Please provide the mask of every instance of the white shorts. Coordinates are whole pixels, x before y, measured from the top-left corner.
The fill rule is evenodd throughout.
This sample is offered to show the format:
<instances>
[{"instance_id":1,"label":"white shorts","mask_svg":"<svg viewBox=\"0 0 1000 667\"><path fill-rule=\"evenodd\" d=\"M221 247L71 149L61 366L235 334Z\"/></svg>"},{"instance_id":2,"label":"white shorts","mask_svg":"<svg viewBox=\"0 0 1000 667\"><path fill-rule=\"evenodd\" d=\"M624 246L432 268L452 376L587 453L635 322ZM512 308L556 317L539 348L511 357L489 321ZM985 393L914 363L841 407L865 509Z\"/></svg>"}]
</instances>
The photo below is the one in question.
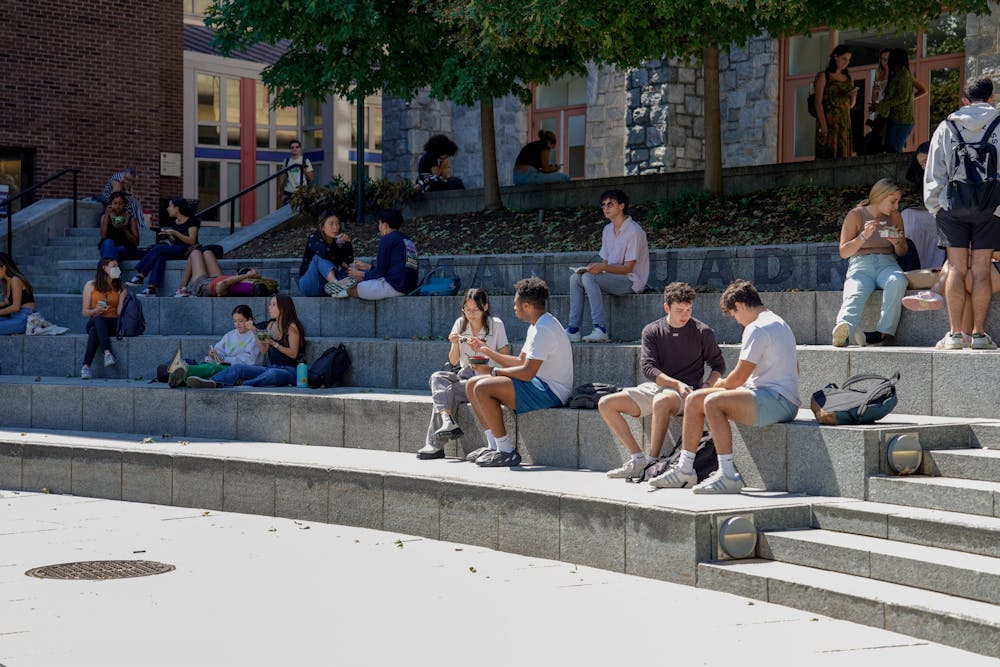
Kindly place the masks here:
<instances>
[{"instance_id":1,"label":"white shorts","mask_svg":"<svg viewBox=\"0 0 1000 667\"><path fill-rule=\"evenodd\" d=\"M653 400L656 395L667 392L680 396L676 390L669 388L660 386L654 382L644 382L638 386L625 388L622 391L639 406L641 418L652 414ZM681 408L677 415L683 414L683 400L681 400Z\"/></svg>"},{"instance_id":2,"label":"white shorts","mask_svg":"<svg viewBox=\"0 0 1000 667\"><path fill-rule=\"evenodd\" d=\"M404 296L404 294L396 290L383 278L377 278L379 279L367 280L358 283L356 287L359 298L367 300L379 300L393 297Z\"/></svg>"}]
</instances>

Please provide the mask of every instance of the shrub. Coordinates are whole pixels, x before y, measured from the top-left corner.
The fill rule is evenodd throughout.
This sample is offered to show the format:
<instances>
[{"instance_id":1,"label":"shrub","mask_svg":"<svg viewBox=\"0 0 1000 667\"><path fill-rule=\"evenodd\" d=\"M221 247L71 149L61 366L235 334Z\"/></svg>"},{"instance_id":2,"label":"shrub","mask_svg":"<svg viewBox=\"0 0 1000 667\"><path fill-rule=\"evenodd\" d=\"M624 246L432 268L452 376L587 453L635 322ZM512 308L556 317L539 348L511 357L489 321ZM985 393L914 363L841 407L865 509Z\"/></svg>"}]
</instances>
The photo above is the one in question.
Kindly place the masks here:
<instances>
[{"instance_id":1,"label":"shrub","mask_svg":"<svg viewBox=\"0 0 1000 667\"><path fill-rule=\"evenodd\" d=\"M357 187L355 182L348 182L343 176L337 175L326 185L313 188L299 188L290 200L292 209L300 213L305 213L315 218L326 208L332 208L342 211L349 221L357 221L356 201ZM387 208L400 208L419 194L413 184L407 181L382 179L375 180L366 177L364 190L365 198L366 221L371 221L378 211Z\"/></svg>"}]
</instances>

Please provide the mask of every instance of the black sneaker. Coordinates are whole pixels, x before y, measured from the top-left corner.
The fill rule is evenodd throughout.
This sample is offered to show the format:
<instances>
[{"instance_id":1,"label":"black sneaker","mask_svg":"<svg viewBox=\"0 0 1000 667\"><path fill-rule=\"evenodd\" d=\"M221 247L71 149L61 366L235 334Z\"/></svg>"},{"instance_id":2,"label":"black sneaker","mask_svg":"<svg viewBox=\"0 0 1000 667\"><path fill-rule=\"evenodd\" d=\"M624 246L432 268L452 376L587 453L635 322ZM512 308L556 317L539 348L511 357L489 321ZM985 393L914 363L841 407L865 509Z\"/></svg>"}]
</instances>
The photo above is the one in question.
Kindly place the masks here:
<instances>
[{"instance_id":1,"label":"black sneaker","mask_svg":"<svg viewBox=\"0 0 1000 667\"><path fill-rule=\"evenodd\" d=\"M168 378L168 385L172 388L176 388L186 384L187 364L183 366L179 366L170 371Z\"/></svg>"},{"instance_id":2,"label":"black sneaker","mask_svg":"<svg viewBox=\"0 0 1000 667\"><path fill-rule=\"evenodd\" d=\"M420 460L429 460L440 459L445 458L445 453L443 449L439 449L431 451L417 451L416 458Z\"/></svg>"},{"instance_id":3,"label":"black sneaker","mask_svg":"<svg viewBox=\"0 0 1000 667\"><path fill-rule=\"evenodd\" d=\"M857 341L865 346L881 346L886 344L889 340L889 336L879 331L872 331L863 333L863 340ZM857 338L861 339L861 335Z\"/></svg>"},{"instance_id":4,"label":"black sneaker","mask_svg":"<svg viewBox=\"0 0 1000 667\"><path fill-rule=\"evenodd\" d=\"M509 452L492 451L480 457L475 461L477 466L484 467L511 467L520 465L521 461L521 457L516 450Z\"/></svg>"},{"instance_id":5,"label":"black sneaker","mask_svg":"<svg viewBox=\"0 0 1000 667\"><path fill-rule=\"evenodd\" d=\"M485 446L476 449L469 453L465 457L466 462L474 462L481 456L485 454L490 451L489 447Z\"/></svg>"},{"instance_id":6,"label":"black sneaker","mask_svg":"<svg viewBox=\"0 0 1000 667\"><path fill-rule=\"evenodd\" d=\"M144 277L138 274L129 279L125 284L132 286L138 286L143 285Z\"/></svg>"},{"instance_id":7,"label":"black sneaker","mask_svg":"<svg viewBox=\"0 0 1000 667\"><path fill-rule=\"evenodd\" d=\"M217 388L217 383L209 379L204 379L193 375L192 377L188 377L186 383L188 387L195 388Z\"/></svg>"}]
</instances>

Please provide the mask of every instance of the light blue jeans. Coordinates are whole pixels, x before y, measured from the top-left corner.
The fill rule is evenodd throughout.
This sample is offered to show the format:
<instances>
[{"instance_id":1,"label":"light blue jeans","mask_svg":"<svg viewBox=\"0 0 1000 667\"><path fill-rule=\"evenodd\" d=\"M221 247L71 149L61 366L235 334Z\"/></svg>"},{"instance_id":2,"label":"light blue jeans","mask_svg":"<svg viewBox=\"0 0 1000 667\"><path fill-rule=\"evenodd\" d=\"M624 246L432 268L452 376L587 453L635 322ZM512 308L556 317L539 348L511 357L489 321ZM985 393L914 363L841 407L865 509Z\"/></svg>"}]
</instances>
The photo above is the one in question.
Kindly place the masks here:
<instances>
[{"instance_id":1,"label":"light blue jeans","mask_svg":"<svg viewBox=\"0 0 1000 667\"><path fill-rule=\"evenodd\" d=\"M33 308L23 307L18 311L4 316L0 316L0 335L25 334L28 317L35 312Z\"/></svg>"},{"instance_id":2,"label":"light blue jeans","mask_svg":"<svg viewBox=\"0 0 1000 667\"><path fill-rule=\"evenodd\" d=\"M871 254L867 255L856 255L850 258L843 290L843 301L836 319L836 324L848 322L852 336L868 299L876 289L883 289L881 314L875 330L888 335L895 334L901 311L901 301L909 284L901 270L894 254Z\"/></svg>"},{"instance_id":3,"label":"light blue jeans","mask_svg":"<svg viewBox=\"0 0 1000 667\"><path fill-rule=\"evenodd\" d=\"M298 280L299 291L304 296L311 297L326 296L324 289L329 272L335 268L332 261L323 258L318 255L314 255L306 271ZM345 269L338 269L335 273L335 278L340 279L346 277L347 273Z\"/></svg>"},{"instance_id":4,"label":"light blue jeans","mask_svg":"<svg viewBox=\"0 0 1000 667\"><path fill-rule=\"evenodd\" d=\"M210 379L223 386L235 386L240 380L243 386L285 386L296 385L296 368L287 366L262 366L239 364L235 364L211 377Z\"/></svg>"},{"instance_id":5,"label":"light blue jeans","mask_svg":"<svg viewBox=\"0 0 1000 667\"><path fill-rule=\"evenodd\" d=\"M569 288L570 304L569 327L579 328L581 324L584 296L585 292L591 308L591 320L595 326L600 326L606 330L608 325L603 306L603 294L623 295L632 293L632 283L630 278L624 274L603 273L595 274L585 272L581 274L575 273L571 274Z\"/></svg>"},{"instance_id":6,"label":"light blue jeans","mask_svg":"<svg viewBox=\"0 0 1000 667\"><path fill-rule=\"evenodd\" d=\"M514 170L513 175L513 184L518 185L566 182L570 181L569 175L561 171L544 173L537 169L532 167L524 171Z\"/></svg>"}]
</instances>

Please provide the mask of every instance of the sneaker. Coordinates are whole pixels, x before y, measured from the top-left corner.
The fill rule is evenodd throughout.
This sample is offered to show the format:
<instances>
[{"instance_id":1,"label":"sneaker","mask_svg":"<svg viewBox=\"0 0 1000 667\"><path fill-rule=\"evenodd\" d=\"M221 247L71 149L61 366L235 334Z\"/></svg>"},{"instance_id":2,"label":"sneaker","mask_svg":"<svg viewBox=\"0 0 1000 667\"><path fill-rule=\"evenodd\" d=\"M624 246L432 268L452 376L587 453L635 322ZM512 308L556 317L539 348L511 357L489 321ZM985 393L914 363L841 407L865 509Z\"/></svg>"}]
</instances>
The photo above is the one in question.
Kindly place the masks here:
<instances>
[{"instance_id":1,"label":"sneaker","mask_svg":"<svg viewBox=\"0 0 1000 667\"><path fill-rule=\"evenodd\" d=\"M734 478L727 477L721 470L716 470L707 478L692 489L693 493L700 494L739 494L744 486L743 480L739 474Z\"/></svg>"},{"instance_id":2,"label":"sneaker","mask_svg":"<svg viewBox=\"0 0 1000 667\"><path fill-rule=\"evenodd\" d=\"M971 349L976 350L992 350L997 349L997 345L989 335L984 333L985 334L972 334Z\"/></svg>"},{"instance_id":3,"label":"sneaker","mask_svg":"<svg viewBox=\"0 0 1000 667\"><path fill-rule=\"evenodd\" d=\"M176 388L185 384L187 371L186 363L184 366L178 366L169 372L168 377L168 385L172 388Z\"/></svg>"},{"instance_id":4,"label":"sneaker","mask_svg":"<svg viewBox=\"0 0 1000 667\"><path fill-rule=\"evenodd\" d=\"M147 286L142 290L138 292L138 296L155 296L157 292L155 286Z\"/></svg>"},{"instance_id":5,"label":"sneaker","mask_svg":"<svg viewBox=\"0 0 1000 667\"><path fill-rule=\"evenodd\" d=\"M491 451L489 447L484 446L476 449L466 455L465 460L468 462L474 462L481 456L490 451Z\"/></svg>"},{"instance_id":6,"label":"sneaker","mask_svg":"<svg viewBox=\"0 0 1000 667\"><path fill-rule=\"evenodd\" d=\"M963 340L963 334L960 332L946 334L935 346L936 349L949 350L959 350L964 347Z\"/></svg>"},{"instance_id":7,"label":"sneaker","mask_svg":"<svg viewBox=\"0 0 1000 667\"><path fill-rule=\"evenodd\" d=\"M356 286L358 282L353 278L349 276L339 280L326 283L323 290L330 296L336 298L344 298L349 297L348 290Z\"/></svg>"},{"instance_id":8,"label":"sneaker","mask_svg":"<svg viewBox=\"0 0 1000 667\"><path fill-rule=\"evenodd\" d=\"M592 332L588 335L582 338L582 342L595 343L609 342L609 338L605 330L599 326L595 326Z\"/></svg>"},{"instance_id":9,"label":"sneaker","mask_svg":"<svg viewBox=\"0 0 1000 667\"><path fill-rule=\"evenodd\" d=\"M433 433L439 442L456 439L462 436L463 432L457 423L452 421L447 423Z\"/></svg>"},{"instance_id":10,"label":"sneaker","mask_svg":"<svg viewBox=\"0 0 1000 667\"><path fill-rule=\"evenodd\" d=\"M571 343L572 342L580 342L582 338L582 333L577 329L571 327L566 330L567 335Z\"/></svg>"},{"instance_id":11,"label":"sneaker","mask_svg":"<svg viewBox=\"0 0 1000 667\"><path fill-rule=\"evenodd\" d=\"M621 479L639 477L643 475L647 464L645 460L630 459L621 466L607 472L606 475L609 479Z\"/></svg>"},{"instance_id":12,"label":"sneaker","mask_svg":"<svg viewBox=\"0 0 1000 667\"><path fill-rule=\"evenodd\" d=\"M125 284L132 286L137 286L142 285L144 280L143 276L137 274L128 280Z\"/></svg>"},{"instance_id":13,"label":"sneaker","mask_svg":"<svg viewBox=\"0 0 1000 667\"><path fill-rule=\"evenodd\" d=\"M217 383L209 379L204 379L195 376L187 378L186 385L191 388L217 388Z\"/></svg>"},{"instance_id":14,"label":"sneaker","mask_svg":"<svg viewBox=\"0 0 1000 667\"><path fill-rule=\"evenodd\" d=\"M106 350L104 353L104 365L106 368L116 366L116 360L114 356L110 350Z\"/></svg>"},{"instance_id":15,"label":"sneaker","mask_svg":"<svg viewBox=\"0 0 1000 667\"><path fill-rule=\"evenodd\" d=\"M698 482L697 476L693 471L689 473L684 472L677 466L672 466L664 473L651 479L648 483L655 488L677 488L694 487Z\"/></svg>"},{"instance_id":16,"label":"sneaker","mask_svg":"<svg viewBox=\"0 0 1000 667\"><path fill-rule=\"evenodd\" d=\"M834 328L832 332L832 345L836 347L846 347L848 344L850 336L850 325L845 322L839 322Z\"/></svg>"},{"instance_id":17,"label":"sneaker","mask_svg":"<svg viewBox=\"0 0 1000 667\"><path fill-rule=\"evenodd\" d=\"M941 309L944 305L944 300L942 296L932 291L922 291L915 295L907 296L902 299L902 305L907 309L916 311L933 310Z\"/></svg>"},{"instance_id":18,"label":"sneaker","mask_svg":"<svg viewBox=\"0 0 1000 667\"><path fill-rule=\"evenodd\" d=\"M86 365L83 365L80 372L80 378L87 380L92 379L92 373L90 367Z\"/></svg>"},{"instance_id":19,"label":"sneaker","mask_svg":"<svg viewBox=\"0 0 1000 667\"><path fill-rule=\"evenodd\" d=\"M511 467L520 465L521 461L521 457L517 451L508 452L492 451L478 458L475 462L479 467Z\"/></svg>"},{"instance_id":20,"label":"sneaker","mask_svg":"<svg viewBox=\"0 0 1000 667\"><path fill-rule=\"evenodd\" d=\"M178 288L175 292L174 297L188 297L192 295L186 287L183 286Z\"/></svg>"},{"instance_id":21,"label":"sneaker","mask_svg":"<svg viewBox=\"0 0 1000 667\"><path fill-rule=\"evenodd\" d=\"M873 331L869 332L859 333L856 336L856 341L859 346L880 346L884 345L888 342L889 336L879 331Z\"/></svg>"},{"instance_id":22,"label":"sneaker","mask_svg":"<svg viewBox=\"0 0 1000 667\"><path fill-rule=\"evenodd\" d=\"M426 445L419 450L416 455L417 459L422 460L440 459L445 457L444 449L433 447L429 445Z\"/></svg>"}]
</instances>

